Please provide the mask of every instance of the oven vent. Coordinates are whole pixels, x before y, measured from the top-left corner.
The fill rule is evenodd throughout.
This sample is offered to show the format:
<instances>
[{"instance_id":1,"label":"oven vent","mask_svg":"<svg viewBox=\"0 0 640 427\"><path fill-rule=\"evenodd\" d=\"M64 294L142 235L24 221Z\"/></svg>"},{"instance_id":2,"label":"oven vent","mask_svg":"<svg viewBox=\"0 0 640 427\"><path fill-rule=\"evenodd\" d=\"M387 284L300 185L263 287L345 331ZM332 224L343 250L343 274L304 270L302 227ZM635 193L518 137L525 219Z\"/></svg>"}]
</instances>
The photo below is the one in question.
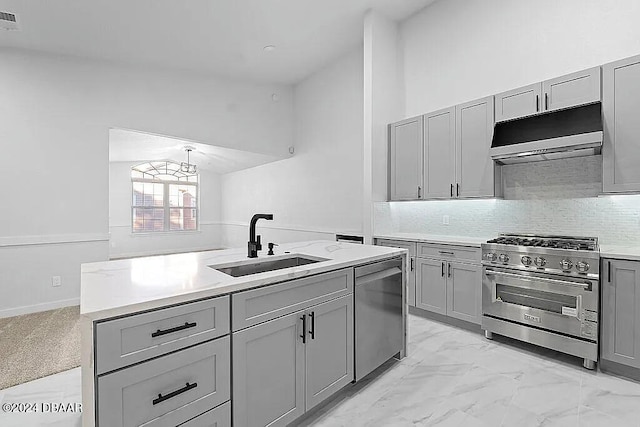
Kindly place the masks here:
<instances>
[{"instance_id":1,"label":"oven vent","mask_svg":"<svg viewBox=\"0 0 640 427\"><path fill-rule=\"evenodd\" d=\"M5 12L0 11L0 28L7 30L18 30L19 28L16 14Z\"/></svg>"}]
</instances>

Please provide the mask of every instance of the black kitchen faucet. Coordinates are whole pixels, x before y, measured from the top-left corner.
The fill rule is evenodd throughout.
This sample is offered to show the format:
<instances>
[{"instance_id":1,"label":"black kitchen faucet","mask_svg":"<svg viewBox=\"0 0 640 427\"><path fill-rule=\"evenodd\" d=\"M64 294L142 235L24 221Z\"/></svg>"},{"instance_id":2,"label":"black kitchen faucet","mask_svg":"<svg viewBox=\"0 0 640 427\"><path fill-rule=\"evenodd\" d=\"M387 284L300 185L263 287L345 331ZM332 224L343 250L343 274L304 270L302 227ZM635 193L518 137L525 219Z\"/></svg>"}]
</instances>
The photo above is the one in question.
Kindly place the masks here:
<instances>
[{"instance_id":1,"label":"black kitchen faucet","mask_svg":"<svg viewBox=\"0 0 640 427\"><path fill-rule=\"evenodd\" d=\"M257 258L257 252L262 249L261 240L260 235L256 236L256 232L255 229L257 220L260 219L273 220L273 214L255 214L252 218L250 222L249 238L248 247L248 258Z\"/></svg>"}]
</instances>

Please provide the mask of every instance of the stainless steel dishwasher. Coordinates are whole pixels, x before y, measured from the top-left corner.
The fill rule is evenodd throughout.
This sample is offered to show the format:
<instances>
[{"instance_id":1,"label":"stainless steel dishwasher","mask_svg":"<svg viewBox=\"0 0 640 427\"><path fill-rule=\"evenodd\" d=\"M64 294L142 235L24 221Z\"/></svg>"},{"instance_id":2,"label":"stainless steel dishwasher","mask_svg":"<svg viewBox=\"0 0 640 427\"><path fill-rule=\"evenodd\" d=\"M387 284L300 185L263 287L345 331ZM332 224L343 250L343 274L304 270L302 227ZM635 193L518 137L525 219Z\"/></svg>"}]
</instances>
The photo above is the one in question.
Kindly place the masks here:
<instances>
[{"instance_id":1,"label":"stainless steel dishwasher","mask_svg":"<svg viewBox=\"0 0 640 427\"><path fill-rule=\"evenodd\" d=\"M395 258L355 268L355 375L356 381L361 379L401 351L403 347L403 281L402 258Z\"/></svg>"}]
</instances>

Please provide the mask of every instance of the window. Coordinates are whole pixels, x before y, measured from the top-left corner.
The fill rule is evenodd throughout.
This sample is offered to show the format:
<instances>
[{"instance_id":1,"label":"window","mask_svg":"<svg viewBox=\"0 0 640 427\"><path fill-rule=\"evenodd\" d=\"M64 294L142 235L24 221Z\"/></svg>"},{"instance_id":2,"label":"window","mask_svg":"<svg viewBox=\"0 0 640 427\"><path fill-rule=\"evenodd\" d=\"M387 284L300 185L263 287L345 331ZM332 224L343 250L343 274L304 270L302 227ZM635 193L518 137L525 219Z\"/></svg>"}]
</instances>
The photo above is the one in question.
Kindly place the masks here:
<instances>
[{"instance_id":1,"label":"window","mask_svg":"<svg viewBox=\"0 0 640 427\"><path fill-rule=\"evenodd\" d=\"M178 163L167 161L151 162L135 166L131 169L132 193L132 233L140 233L174 231L192 231L198 229L197 219L198 215L198 175L182 172Z\"/></svg>"}]
</instances>

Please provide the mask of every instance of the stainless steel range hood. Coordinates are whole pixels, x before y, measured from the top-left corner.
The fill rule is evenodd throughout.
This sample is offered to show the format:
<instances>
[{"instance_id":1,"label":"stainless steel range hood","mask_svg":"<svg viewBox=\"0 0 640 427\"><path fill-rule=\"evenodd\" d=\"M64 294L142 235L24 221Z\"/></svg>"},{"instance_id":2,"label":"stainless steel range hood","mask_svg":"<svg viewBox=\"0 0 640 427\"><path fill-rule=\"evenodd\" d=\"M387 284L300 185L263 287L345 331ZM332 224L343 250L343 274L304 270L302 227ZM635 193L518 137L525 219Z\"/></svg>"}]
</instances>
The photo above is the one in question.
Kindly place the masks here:
<instances>
[{"instance_id":1,"label":"stainless steel range hood","mask_svg":"<svg viewBox=\"0 0 640 427\"><path fill-rule=\"evenodd\" d=\"M491 151L491 158L501 164L521 163L600 154L603 140L603 129L601 109L601 102L555 111L499 123L495 125Z\"/></svg>"}]
</instances>

